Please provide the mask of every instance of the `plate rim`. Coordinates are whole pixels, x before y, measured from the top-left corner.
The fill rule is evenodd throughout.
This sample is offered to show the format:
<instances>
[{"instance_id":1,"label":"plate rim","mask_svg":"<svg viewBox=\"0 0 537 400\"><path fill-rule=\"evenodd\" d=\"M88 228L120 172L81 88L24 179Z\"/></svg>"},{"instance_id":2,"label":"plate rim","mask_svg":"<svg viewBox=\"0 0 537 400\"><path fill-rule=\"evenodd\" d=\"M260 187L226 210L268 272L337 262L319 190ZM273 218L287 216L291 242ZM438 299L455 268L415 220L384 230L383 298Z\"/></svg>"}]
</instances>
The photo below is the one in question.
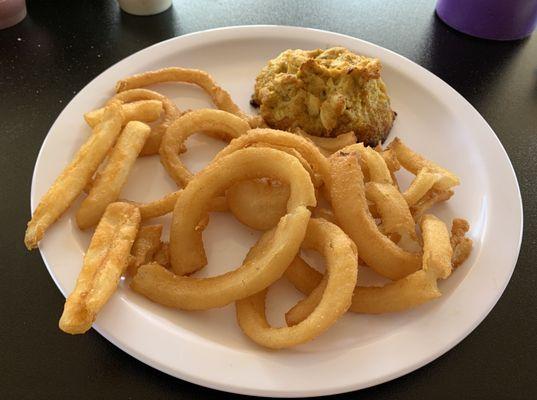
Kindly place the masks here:
<instances>
[{"instance_id":1,"label":"plate rim","mask_svg":"<svg viewBox=\"0 0 537 400\"><path fill-rule=\"evenodd\" d=\"M367 382L349 384L343 387L314 390L288 391L280 389L263 389L247 388L236 383L224 382L214 382L195 375L189 374L184 368L180 373L154 359L149 358L140 351L119 340L98 324L92 325L95 330L113 344L131 356L145 364L177 378L202 386L233 393L261 396L292 397L307 396L317 396L348 392L369 387L392 380L418 369L438 358L454 347L468 336L487 317L502 295L511 278L517 263L521 248L524 222L522 197L516 173L509 157L499 138L481 114L459 93L447 83L425 68L410 59L391 50L362 39L339 33L318 29L295 26L275 25L239 25L217 28L189 33L162 41L140 50L126 57L111 65L88 82L71 100L60 113L49 129L38 153L32 175L30 206L33 212L37 203L35 196L36 176L49 135L68 107L79 96L96 80L119 64L137 56L144 52L150 52L171 42L189 41L193 38L224 31L238 32L234 39L240 39L240 32L247 31L263 31L269 35L275 32L274 38L277 34L276 30L284 31L290 34L302 35L307 32L323 36L329 35L334 39L350 40L388 53L393 57L401 59L405 63L411 63L413 68L417 68L429 78L437 81L446 89L461 100L465 108L469 108L478 119L480 124L486 127L507 162L509 173L515 185L518 202L517 206L519 231L517 238L516 255L510 266L510 270L501 286L496 292L486 312L482 312L479 318L475 319L471 325L467 325L465 332L452 339L450 343L438 350L429 352L429 356L411 364L393 373L380 376ZM49 265L40 246L40 253L50 275L61 293L65 296L64 291L52 269Z\"/></svg>"}]
</instances>

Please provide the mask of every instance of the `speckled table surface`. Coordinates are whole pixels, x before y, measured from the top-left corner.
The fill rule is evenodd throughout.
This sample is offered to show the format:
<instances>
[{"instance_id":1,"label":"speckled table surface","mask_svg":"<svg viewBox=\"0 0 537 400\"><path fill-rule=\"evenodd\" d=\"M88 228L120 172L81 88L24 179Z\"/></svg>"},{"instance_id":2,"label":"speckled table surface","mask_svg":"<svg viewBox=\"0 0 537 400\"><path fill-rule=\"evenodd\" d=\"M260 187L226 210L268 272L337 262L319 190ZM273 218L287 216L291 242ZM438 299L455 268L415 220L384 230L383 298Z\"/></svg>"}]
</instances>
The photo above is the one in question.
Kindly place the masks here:
<instances>
[{"instance_id":1,"label":"speckled table surface","mask_svg":"<svg viewBox=\"0 0 537 400\"><path fill-rule=\"evenodd\" d=\"M0 282L0 394L5 399L40 398L225 398L231 395L199 387L168 376L133 359L93 331L75 338L62 334L57 328L58 314L64 300L45 268L38 252L26 253L21 239L28 219L31 176L38 150L55 118L72 97L93 78L114 63L139 50L160 41L190 32L229 25L272 24L305 26L334 31L367 40L402 54L436 74L460 92L482 114L498 135L514 165L522 192L525 216L524 238L518 263L511 281L500 301L481 325L460 344L443 356L424 367L399 379L356 393L344 394L339 397L371 399L535 398L537 389L535 372L537 325L535 314L537 307L536 231L537 215L536 189L537 181L537 36L517 42L491 42L468 37L447 27L434 14L434 0L363 1L175 1L172 9L152 17L136 17L121 13L114 1L91 2L35 1L28 3L28 17L17 26L0 31L0 119L2 123L0 166L1 176L0 205L2 221L0 240L2 278Z\"/></svg>"}]
</instances>

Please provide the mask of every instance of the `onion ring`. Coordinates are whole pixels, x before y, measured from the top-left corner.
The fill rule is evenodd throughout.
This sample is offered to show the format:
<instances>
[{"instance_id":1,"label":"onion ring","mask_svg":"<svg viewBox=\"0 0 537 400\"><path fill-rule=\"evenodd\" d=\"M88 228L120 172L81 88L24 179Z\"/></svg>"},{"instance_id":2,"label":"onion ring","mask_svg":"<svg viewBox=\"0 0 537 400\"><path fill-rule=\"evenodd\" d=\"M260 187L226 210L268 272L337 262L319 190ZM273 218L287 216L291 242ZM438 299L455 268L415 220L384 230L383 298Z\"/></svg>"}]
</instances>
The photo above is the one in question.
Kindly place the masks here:
<instances>
[{"instance_id":1,"label":"onion ring","mask_svg":"<svg viewBox=\"0 0 537 400\"><path fill-rule=\"evenodd\" d=\"M433 171L442 175L442 178L434 184L434 188L442 191L446 191L459 184L460 182L459 178L454 174L452 172L425 158L408 147L397 137L387 146L394 151L400 164L407 170L417 176L421 170L426 167Z\"/></svg>"},{"instance_id":2,"label":"onion ring","mask_svg":"<svg viewBox=\"0 0 537 400\"><path fill-rule=\"evenodd\" d=\"M281 219L277 227L265 233L253 249L255 255L250 260L246 261L237 269L222 275L208 278L198 278L176 275L158 264L154 263L144 265L139 268L131 283L131 288L155 302L170 307L187 310L204 310L212 308L222 307L235 301L249 296L264 289L281 277L298 250L305 234L310 215L306 207L301 205L295 208Z\"/></svg>"},{"instance_id":3,"label":"onion ring","mask_svg":"<svg viewBox=\"0 0 537 400\"><path fill-rule=\"evenodd\" d=\"M219 109L233 114L247 121L250 117L243 113L233 101L229 93L216 84L212 77L206 72L201 70L176 67L169 67L161 69L142 73L131 76L117 82L115 90L119 93L127 90L164 82L178 82L194 84L203 89L211 98L214 103Z\"/></svg>"},{"instance_id":4,"label":"onion ring","mask_svg":"<svg viewBox=\"0 0 537 400\"><path fill-rule=\"evenodd\" d=\"M378 229L386 235L396 233L401 236L407 236L413 240L417 240L415 228L415 223L405 199L396 187L390 184L373 182L368 182L365 186L366 198L374 203L376 209L379 213L382 222Z\"/></svg>"},{"instance_id":5,"label":"onion ring","mask_svg":"<svg viewBox=\"0 0 537 400\"><path fill-rule=\"evenodd\" d=\"M389 168L380 153L379 153L370 147L366 147L361 143L357 143L341 149L340 153L355 153L359 155L359 161L363 174L367 177L366 181L393 184L393 182Z\"/></svg>"},{"instance_id":6,"label":"onion ring","mask_svg":"<svg viewBox=\"0 0 537 400\"><path fill-rule=\"evenodd\" d=\"M127 269L129 275L134 276L139 266L150 262L160 247L161 243L160 240L163 226L159 224L160 225L151 225L140 227L140 228L132 246L131 253L133 257Z\"/></svg>"},{"instance_id":7,"label":"onion ring","mask_svg":"<svg viewBox=\"0 0 537 400\"><path fill-rule=\"evenodd\" d=\"M195 179L190 182L178 199L175 205L170 233L170 259L172 268L176 274L181 275L191 273L203 267L207 262L202 240L202 230L197 226L207 212L208 200L223 192L236 181L260 178L275 179L290 185L290 194L287 206L288 213L300 206L314 206L316 202L313 185L308 174L297 159L283 152L268 148L248 148L233 152L227 156L218 158L198 174Z\"/></svg>"},{"instance_id":8,"label":"onion ring","mask_svg":"<svg viewBox=\"0 0 537 400\"><path fill-rule=\"evenodd\" d=\"M357 313L376 314L401 311L414 307L441 296L436 283L437 279L445 279L451 274L451 268L452 250L448 232L444 223L432 215L425 215L421 222L424 243L423 262L423 268L403 278L380 287L355 287L351 305L349 311ZM319 294L326 285L327 279L319 272L312 268L298 256L291 264L284 276L300 291L309 297L298 303L286 313L286 320L288 324L296 324L305 319L318 303L320 299Z\"/></svg>"},{"instance_id":9,"label":"onion ring","mask_svg":"<svg viewBox=\"0 0 537 400\"><path fill-rule=\"evenodd\" d=\"M184 143L189 136L197 132L211 131L220 133L220 137L225 140L229 140L240 136L244 134L249 130L249 124L242 119L234 115L224 111L211 109L199 109L184 114L173 122L164 134L159 151L161 162L169 174L178 186L185 187L194 175L183 165L178 154L185 151Z\"/></svg>"},{"instance_id":10,"label":"onion ring","mask_svg":"<svg viewBox=\"0 0 537 400\"><path fill-rule=\"evenodd\" d=\"M260 292L236 302L237 321L245 334L259 345L274 349L286 348L306 342L313 339L331 327L348 309L351 303L352 293L356 283L358 268L356 246L340 228L330 222L319 219L310 219L307 232L302 247L314 249L325 257L327 266L327 276L326 287L318 293L319 301L304 320L294 326L279 328L270 327L265 316L265 304L266 290Z\"/></svg>"},{"instance_id":11,"label":"onion ring","mask_svg":"<svg viewBox=\"0 0 537 400\"><path fill-rule=\"evenodd\" d=\"M421 268L421 259L420 254L410 253L402 249L379 231L377 226L369 211L365 193L365 186L363 180L363 175L358 160L358 155L354 152L349 154L341 151L331 156L331 185L330 192L334 214L341 227L353 240L357 245L360 256L364 262L378 273L390 279L399 279Z\"/></svg>"},{"instance_id":12,"label":"onion ring","mask_svg":"<svg viewBox=\"0 0 537 400\"><path fill-rule=\"evenodd\" d=\"M314 173L319 175L325 184L330 177L328 160L323 156L315 145L306 139L298 135L283 131L271 129L263 129L259 128L249 130L246 135L243 135L238 138L231 141L229 145L222 150L215 156L215 160L230 154L240 149L252 146L258 146L263 143L270 145L293 148L300 153L305 160L310 164L313 169Z\"/></svg>"}]
</instances>

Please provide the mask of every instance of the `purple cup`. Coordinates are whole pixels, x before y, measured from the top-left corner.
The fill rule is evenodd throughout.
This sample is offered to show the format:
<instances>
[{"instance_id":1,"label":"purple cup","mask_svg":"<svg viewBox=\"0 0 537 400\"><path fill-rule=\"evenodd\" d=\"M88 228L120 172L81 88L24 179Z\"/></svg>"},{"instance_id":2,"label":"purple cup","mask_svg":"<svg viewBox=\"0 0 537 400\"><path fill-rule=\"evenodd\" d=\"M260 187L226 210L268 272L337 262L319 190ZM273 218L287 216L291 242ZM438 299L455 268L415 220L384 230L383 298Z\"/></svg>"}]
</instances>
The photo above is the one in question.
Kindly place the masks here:
<instances>
[{"instance_id":1,"label":"purple cup","mask_svg":"<svg viewBox=\"0 0 537 400\"><path fill-rule=\"evenodd\" d=\"M436 13L446 24L459 31L477 37L495 40L515 40L524 38L530 35L537 25L537 0L438 0L436 7Z\"/></svg>"}]
</instances>

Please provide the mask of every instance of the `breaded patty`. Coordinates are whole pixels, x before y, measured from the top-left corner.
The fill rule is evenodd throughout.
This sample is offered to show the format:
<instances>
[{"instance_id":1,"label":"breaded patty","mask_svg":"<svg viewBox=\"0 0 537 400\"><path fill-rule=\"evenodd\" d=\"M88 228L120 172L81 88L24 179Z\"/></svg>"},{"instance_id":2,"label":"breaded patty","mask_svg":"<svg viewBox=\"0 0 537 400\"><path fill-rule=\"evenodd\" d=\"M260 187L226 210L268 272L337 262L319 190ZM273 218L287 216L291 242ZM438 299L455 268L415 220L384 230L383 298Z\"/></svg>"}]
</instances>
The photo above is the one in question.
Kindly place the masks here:
<instances>
[{"instance_id":1,"label":"breaded patty","mask_svg":"<svg viewBox=\"0 0 537 400\"><path fill-rule=\"evenodd\" d=\"M261 115L269 126L277 129L288 130L300 128L312 135L324 137L332 137L353 130L359 141L374 145L385 139L391 129L395 114L390 107L390 102L385 85L380 76L381 66L380 60L357 55L342 47L335 47L324 51L320 49L310 51L300 50L286 50L274 59L269 61L256 78L255 91L252 97L252 103L260 106Z\"/></svg>"}]
</instances>

